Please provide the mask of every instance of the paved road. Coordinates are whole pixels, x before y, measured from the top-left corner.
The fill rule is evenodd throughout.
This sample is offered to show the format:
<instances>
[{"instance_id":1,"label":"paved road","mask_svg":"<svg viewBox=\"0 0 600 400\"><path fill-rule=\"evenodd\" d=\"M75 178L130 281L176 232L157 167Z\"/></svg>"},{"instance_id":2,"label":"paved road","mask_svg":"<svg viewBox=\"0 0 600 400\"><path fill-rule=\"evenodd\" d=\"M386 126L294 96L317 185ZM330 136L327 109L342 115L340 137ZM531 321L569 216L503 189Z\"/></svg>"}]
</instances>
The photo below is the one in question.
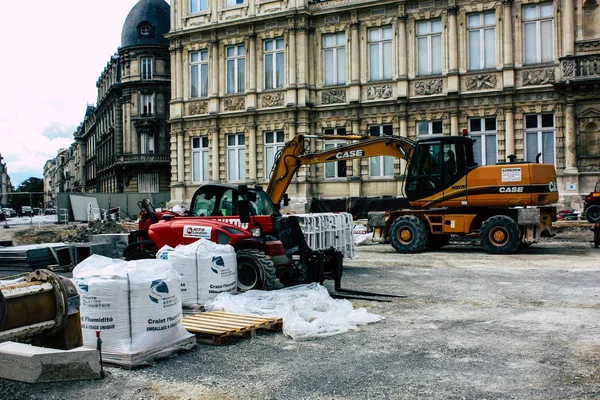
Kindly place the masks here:
<instances>
[{"instance_id":1,"label":"paved road","mask_svg":"<svg viewBox=\"0 0 600 400\"><path fill-rule=\"evenodd\" d=\"M452 247L415 255L398 255L387 245L359 247L359 259L348 261L343 282L346 287L408 295L389 303L353 301L355 307L362 306L387 318L346 334L311 341L295 342L279 333L258 334L253 340L241 339L231 345L220 347L201 345L195 350L146 368L132 371L109 367L106 380L30 385L0 380L0 397L7 399L60 399L73 398L98 399L333 399L337 400L384 399L600 399L600 250L588 244L592 233L583 229L562 231L555 237L512 256L491 256L472 246Z\"/></svg>"}]
</instances>

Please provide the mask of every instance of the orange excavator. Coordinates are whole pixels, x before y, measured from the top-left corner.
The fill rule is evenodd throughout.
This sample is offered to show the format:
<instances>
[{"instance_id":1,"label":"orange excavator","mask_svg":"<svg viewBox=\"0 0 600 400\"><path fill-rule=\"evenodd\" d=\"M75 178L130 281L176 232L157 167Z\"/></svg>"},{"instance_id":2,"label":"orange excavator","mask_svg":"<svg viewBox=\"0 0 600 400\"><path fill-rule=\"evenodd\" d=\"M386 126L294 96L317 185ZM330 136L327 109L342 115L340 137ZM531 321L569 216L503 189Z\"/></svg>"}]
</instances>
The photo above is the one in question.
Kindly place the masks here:
<instances>
[{"instance_id":1,"label":"orange excavator","mask_svg":"<svg viewBox=\"0 0 600 400\"><path fill-rule=\"evenodd\" d=\"M556 220L556 207L552 206L558 199L555 166L536 162L516 162L514 156L509 156L512 162L481 166L474 161L473 148L474 140L467 136L445 136L414 140L396 136L374 137L355 135L326 135L308 136L298 135L280 151L273 167L267 193L276 204L286 197L285 193L293 177L301 166L314 164L379 156L391 156L405 160L405 205L399 210L369 213L369 224L374 230L374 240L382 242L389 241L399 253L413 253L422 251L426 248L439 248L449 243L451 235L470 237L477 236L486 253L509 254L538 241L543 231L551 231L552 222ZM349 142L346 146L322 151L310 152L308 138L344 140Z\"/></svg>"}]
</instances>

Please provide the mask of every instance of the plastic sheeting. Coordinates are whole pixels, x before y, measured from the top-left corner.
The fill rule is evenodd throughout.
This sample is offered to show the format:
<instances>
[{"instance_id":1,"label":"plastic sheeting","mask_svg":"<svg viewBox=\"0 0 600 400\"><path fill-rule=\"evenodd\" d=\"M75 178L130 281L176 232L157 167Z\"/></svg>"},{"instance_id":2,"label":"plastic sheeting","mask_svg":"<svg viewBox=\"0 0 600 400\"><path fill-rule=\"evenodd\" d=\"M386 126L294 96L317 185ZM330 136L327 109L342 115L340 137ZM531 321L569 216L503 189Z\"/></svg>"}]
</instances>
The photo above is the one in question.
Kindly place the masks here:
<instances>
[{"instance_id":1,"label":"plastic sheeting","mask_svg":"<svg viewBox=\"0 0 600 400\"><path fill-rule=\"evenodd\" d=\"M330 336L357 329L357 326L382 320L382 316L370 313L364 308L354 309L351 301L340 299L333 299L329 294L326 288L317 283L305 284L274 291L265 291L253 290L237 295L222 293L205 305L208 310L221 310L229 312L265 316L279 317L283 319L283 333L298 341Z\"/></svg>"}]
</instances>

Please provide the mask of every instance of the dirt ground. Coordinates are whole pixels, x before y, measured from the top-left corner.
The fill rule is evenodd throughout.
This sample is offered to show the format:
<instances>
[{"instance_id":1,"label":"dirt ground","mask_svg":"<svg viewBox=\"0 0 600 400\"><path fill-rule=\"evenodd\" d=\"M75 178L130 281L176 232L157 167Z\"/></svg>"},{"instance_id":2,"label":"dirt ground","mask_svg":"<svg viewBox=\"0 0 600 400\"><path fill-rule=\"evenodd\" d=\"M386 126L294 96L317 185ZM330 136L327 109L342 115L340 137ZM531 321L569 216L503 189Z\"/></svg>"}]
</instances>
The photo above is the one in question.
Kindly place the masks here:
<instances>
[{"instance_id":1,"label":"dirt ground","mask_svg":"<svg viewBox=\"0 0 600 400\"><path fill-rule=\"evenodd\" d=\"M410 255L398 255L388 244L358 247L358 259L345 261L343 285L349 288L407 295L389 302L352 301L355 307L364 306L371 312L384 316L383 321L367 325L349 333L312 341L296 342L280 333L259 333L252 339L240 339L225 346L200 345L194 350L137 370L108 367L104 380L29 385L0 379L0 398L5 399L184 399L276 399L287 400L316 399L352 400L369 399L600 399L600 251L588 242L593 238L588 225L576 222L559 225L554 236L512 255L489 255L472 245L449 246L439 250Z\"/></svg>"}]
</instances>

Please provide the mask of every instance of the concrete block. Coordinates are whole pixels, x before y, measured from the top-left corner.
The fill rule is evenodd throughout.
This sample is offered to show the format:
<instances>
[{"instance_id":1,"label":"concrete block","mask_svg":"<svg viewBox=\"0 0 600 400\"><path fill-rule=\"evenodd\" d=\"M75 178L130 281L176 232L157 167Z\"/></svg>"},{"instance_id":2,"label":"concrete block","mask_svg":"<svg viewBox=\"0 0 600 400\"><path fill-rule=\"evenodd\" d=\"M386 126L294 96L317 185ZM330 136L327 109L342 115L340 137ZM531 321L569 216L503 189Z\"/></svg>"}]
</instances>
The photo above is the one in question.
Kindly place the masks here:
<instances>
[{"instance_id":1,"label":"concrete block","mask_svg":"<svg viewBox=\"0 0 600 400\"><path fill-rule=\"evenodd\" d=\"M113 258L120 258L123 256L123 252L129 243L129 233L115 233L113 234L100 234L90 235L86 236L86 242L93 243L105 243L109 245L109 249L111 250L110 254L102 254L105 256Z\"/></svg>"},{"instance_id":2,"label":"concrete block","mask_svg":"<svg viewBox=\"0 0 600 400\"><path fill-rule=\"evenodd\" d=\"M95 379L100 378L100 365L98 351L82 347L66 351L32 346L27 344L13 342L0 343L0 378L30 383L76 380Z\"/></svg>"}]
</instances>

